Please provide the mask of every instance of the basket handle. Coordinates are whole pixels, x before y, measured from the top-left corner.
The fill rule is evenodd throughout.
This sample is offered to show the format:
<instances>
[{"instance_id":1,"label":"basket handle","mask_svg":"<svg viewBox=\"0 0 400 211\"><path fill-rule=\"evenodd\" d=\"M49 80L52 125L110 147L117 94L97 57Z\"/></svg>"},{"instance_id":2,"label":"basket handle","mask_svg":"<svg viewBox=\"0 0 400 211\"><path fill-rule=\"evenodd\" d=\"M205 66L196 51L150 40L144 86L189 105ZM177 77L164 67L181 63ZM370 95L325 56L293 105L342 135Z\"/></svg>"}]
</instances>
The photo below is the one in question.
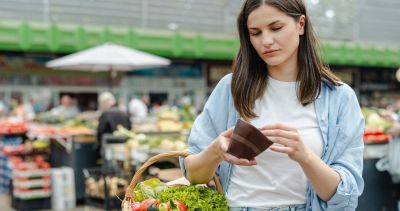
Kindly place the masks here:
<instances>
[{"instance_id":1,"label":"basket handle","mask_svg":"<svg viewBox=\"0 0 400 211\"><path fill-rule=\"evenodd\" d=\"M124 201L129 200L132 198L132 194L134 189L142 175L145 170L150 166L156 162L163 159L167 158L171 158L181 156L188 157L186 156L192 155L188 152L184 151L170 151L172 152L161 153L152 157L143 164L136 172L133 177L129 186L128 187L126 192ZM222 193L222 186L220 182L218 177L215 175L213 177L213 181L215 182L216 188L219 193Z\"/></svg>"}]
</instances>

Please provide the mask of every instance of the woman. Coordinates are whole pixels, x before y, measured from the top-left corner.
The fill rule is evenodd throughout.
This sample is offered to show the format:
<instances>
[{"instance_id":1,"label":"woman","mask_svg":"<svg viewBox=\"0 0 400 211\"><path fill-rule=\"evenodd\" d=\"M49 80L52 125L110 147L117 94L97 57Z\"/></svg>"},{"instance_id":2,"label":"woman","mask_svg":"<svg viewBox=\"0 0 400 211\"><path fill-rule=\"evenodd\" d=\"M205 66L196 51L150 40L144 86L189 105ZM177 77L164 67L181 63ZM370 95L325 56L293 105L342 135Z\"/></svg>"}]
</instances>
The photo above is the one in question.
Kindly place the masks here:
<instances>
[{"instance_id":1,"label":"woman","mask_svg":"<svg viewBox=\"0 0 400 211\"><path fill-rule=\"evenodd\" d=\"M316 52L316 39L302 0L245 0L237 22L241 45L233 69L233 74L225 76L214 90L206 104L203 113L196 119L189 138L190 147L188 151L192 154L181 162L188 180L192 183L207 183L215 172L219 175L230 210L355 210L358 198L363 189L362 169L363 159L363 146L362 137L364 122L356 96L351 88L344 84L323 65ZM239 117L246 120L260 129L263 134L275 144L252 160L240 159L226 153L233 127Z\"/></svg>"}]
</instances>

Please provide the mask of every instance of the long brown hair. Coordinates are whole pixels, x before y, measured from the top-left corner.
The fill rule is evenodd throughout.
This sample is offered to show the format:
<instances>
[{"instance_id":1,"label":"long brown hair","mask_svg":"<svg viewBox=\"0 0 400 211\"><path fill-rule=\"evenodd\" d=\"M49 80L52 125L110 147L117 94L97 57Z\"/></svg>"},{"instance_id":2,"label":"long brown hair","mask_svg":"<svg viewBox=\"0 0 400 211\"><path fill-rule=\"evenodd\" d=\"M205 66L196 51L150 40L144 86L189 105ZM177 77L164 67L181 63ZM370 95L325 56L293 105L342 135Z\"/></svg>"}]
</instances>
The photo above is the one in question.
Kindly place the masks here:
<instances>
[{"instance_id":1,"label":"long brown hair","mask_svg":"<svg viewBox=\"0 0 400 211\"><path fill-rule=\"evenodd\" d=\"M300 37L300 41L298 49L298 57L299 71L297 77L298 84L297 89L297 96L300 102L304 105L314 102L320 92L322 81L335 85L339 85L340 79L333 74L322 62L317 53L318 46L316 37L302 0L246 0L243 5L237 20L237 25L240 41L240 48L233 64L233 72L231 90L234 100L234 104L241 117L247 120L257 117L253 110L255 105L255 101L263 95L267 84L268 70L266 63L261 59L254 48L251 43L247 24L247 20L250 13L259 7L264 4L274 7L283 12L297 21L302 14L306 17L305 22L304 34Z\"/></svg>"}]
</instances>

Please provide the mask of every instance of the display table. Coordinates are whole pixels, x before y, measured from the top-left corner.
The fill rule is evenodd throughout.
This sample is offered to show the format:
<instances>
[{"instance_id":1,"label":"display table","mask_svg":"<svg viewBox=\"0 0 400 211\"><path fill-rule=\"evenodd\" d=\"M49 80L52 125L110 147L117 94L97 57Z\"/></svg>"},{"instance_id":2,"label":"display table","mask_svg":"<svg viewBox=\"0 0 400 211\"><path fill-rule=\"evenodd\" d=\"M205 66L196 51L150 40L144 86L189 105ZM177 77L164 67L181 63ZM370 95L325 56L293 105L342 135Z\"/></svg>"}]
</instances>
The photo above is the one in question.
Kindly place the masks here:
<instances>
[{"instance_id":1,"label":"display table","mask_svg":"<svg viewBox=\"0 0 400 211\"><path fill-rule=\"evenodd\" d=\"M75 181L75 185L76 197L77 201L83 201L85 198L85 187L84 180L83 169L97 166L96 165L96 149L97 145L95 135L76 135L72 136L60 137L65 140L64 145L60 138L53 138L51 142L51 153L50 160L53 167L59 167L66 166L74 168Z\"/></svg>"},{"instance_id":2,"label":"display table","mask_svg":"<svg viewBox=\"0 0 400 211\"><path fill-rule=\"evenodd\" d=\"M393 184L389 173L385 171L386 172L381 172L377 170L375 166L376 162L386 154L388 148L388 144L366 144L364 152L364 161L363 176L365 184L364 190L358 201L357 211L374 210L397 210L398 202L400 194L399 191L399 184Z\"/></svg>"}]
</instances>

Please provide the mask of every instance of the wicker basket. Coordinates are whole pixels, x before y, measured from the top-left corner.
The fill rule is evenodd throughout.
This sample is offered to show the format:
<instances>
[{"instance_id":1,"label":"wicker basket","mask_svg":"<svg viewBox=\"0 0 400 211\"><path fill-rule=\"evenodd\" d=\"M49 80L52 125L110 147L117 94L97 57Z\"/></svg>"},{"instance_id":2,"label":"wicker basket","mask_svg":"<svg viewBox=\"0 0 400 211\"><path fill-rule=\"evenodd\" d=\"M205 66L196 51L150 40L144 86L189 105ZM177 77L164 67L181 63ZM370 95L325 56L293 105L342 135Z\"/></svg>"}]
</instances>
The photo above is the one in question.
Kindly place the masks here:
<instances>
[{"instance_id":1,"label":"wicker basket","mask_svg":"<svg viewBox=\"0 0 400 211\"><path fill-rule=\"evenodd\" d=\"M134 189L139 181L144 171L150 166L158 161L163 159L177 157L181 156L185 157L192 154L184 151L172 151L170 152L162 153L152 157L143 164L136 172L127 188L124 199L122 202L122 210L125 211L130 211L130 204L134 201L132 196ZM216 186L216 188L219 193L222 193L222 187L218 177L214 174L213 180Z\"/></svg>"}]
</instances>

